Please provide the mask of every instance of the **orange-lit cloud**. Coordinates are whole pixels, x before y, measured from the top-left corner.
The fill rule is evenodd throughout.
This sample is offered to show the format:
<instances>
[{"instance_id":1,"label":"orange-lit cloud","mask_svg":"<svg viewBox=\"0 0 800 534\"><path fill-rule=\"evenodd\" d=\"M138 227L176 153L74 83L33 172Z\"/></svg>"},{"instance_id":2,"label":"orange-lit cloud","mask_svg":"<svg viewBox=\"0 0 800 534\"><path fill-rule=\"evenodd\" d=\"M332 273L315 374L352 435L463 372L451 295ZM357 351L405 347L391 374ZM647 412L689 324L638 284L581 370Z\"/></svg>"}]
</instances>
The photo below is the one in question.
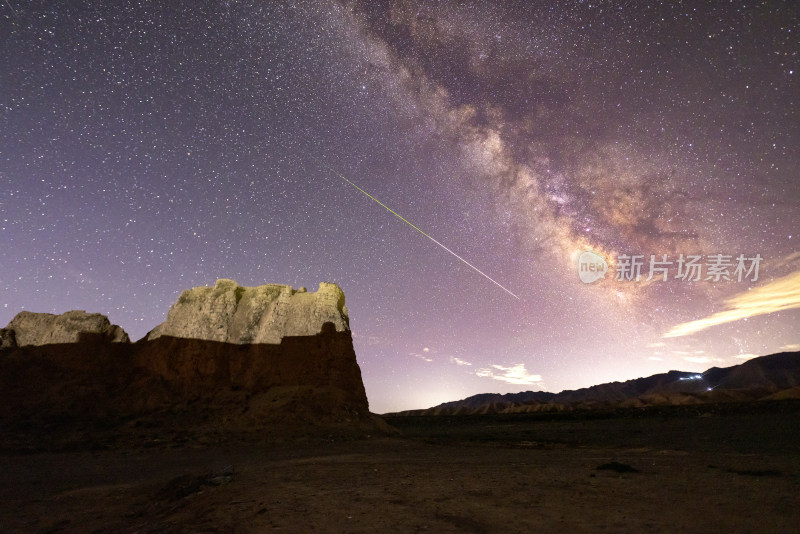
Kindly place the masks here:
<instances>
[{"instance_id":1,"label":"orange-lit cloud","mask_svg":"<svg viewBox=\"0 0 800 534\"><path fill-rule=\"evenodd\" d=\"M704 318L676 325L662 337L666 338L686 336L706 329L713 326L757 316L791 309L800 308L800 270L751 290L740 293L729 299L725 303L727 309Z\"/></svg>"}]
</instances>

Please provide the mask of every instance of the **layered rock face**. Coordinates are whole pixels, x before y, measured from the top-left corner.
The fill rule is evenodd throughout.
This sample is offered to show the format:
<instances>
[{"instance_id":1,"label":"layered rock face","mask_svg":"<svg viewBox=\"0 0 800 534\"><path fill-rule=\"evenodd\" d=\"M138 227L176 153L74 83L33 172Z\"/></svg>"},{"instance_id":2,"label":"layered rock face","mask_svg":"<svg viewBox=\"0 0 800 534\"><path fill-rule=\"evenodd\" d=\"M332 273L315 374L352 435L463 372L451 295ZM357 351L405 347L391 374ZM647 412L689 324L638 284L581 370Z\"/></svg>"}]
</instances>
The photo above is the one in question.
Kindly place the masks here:
<instances>
[{"instance_id":1,"label":"layered rock face","mask_svg":"<svg viewBox=\"0 0 800 534\"><path fill-rule=\"evenodd\" d=\"M67 343L76 343L89 336L97 340L126 343L130 341L128 335L120 326L111 324L108 318L98 313L88 313L82 310L74 310L58 315L43 313L36 313L25 311L18 313L0 334L0 348L7 348Z\"/></svg>"},{"instance_id":2,"label":"layered rock face","mask_svg":"<svg viewBox=\"0 0 800 534\"><path fill-rule=\"evenodd\" d=\"M166 336L241 344L278 344L285 336L308 336L320 333L325 323L331 323L338 332L349 331L349 321L343 292L336 284L321 282L318 291L309 293L303 288L295 291L291 286L271 284L254 287L244 287L231 280L219 279L213 287L198 287L184 291L169 311L166 321L151 331L145 339L151 340Z\"/></svg>"},{"instance_id":3,"label":"layered rock face","mask_svg":"<svg viewBox=\"0 0 800 534\"><path fill-rule=\"evenodd\" d=\"M322 283L316 293L276 284L245 288L230 280L220 280L213 286L185 290L169 311L166 321L137 343L128 343L127 333L100 314L69 312L60 316L20 312L0 334L0 427L24 429L23 435L39 439L62 427L66 439L72 440L78 427L85 427L90 434L97 435L96 425L163 441L174 439L224 440L231 436L280 439L293 435L357 435L387 431L386 423L369 413L369 407L354 349L342 290L336 284Z\"/></svg>"}]
</instances>

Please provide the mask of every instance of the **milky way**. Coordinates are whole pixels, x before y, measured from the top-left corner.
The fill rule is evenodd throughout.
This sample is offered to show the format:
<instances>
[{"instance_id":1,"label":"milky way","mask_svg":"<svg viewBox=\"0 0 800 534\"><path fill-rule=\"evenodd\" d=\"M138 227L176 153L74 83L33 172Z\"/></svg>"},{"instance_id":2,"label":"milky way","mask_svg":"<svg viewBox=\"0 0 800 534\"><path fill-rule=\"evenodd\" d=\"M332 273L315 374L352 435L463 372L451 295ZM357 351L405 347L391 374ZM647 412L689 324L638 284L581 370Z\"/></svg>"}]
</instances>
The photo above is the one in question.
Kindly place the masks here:
<instances>
[{"instance_id":1,"label":"milky way","mask_svg":"<svg viewBox=\"0 0 800 534\"><path fill-rule=\"evenodd\" d=\"M336 281L346 293L356 350L373 412L419 408L481 392L574 388L676 369L696 371L800 346L800 164L799 9L795 4L564 3L362 2L132 2L30 3L11 0L0 6L0 324L23 309L59 313L73 308L104 313L137 339L161 321L181 290L229 277L244 285L283 283L314 288L321 281ZM495 285L339 179L330 169L350 179L496 281ZM607 277L587 285L578 279L577 257L588 249L608 263ZM619 276L629 256L642 260L642 278ZM676 277L691 256L704 268L701 278ZM759 256L758 275L737 277L737 258L748 266ZM650 275L651 258L665 261L666 279ZM727 266L723 277L713 277L713 263Z\"/></svg>"}]
</instances>

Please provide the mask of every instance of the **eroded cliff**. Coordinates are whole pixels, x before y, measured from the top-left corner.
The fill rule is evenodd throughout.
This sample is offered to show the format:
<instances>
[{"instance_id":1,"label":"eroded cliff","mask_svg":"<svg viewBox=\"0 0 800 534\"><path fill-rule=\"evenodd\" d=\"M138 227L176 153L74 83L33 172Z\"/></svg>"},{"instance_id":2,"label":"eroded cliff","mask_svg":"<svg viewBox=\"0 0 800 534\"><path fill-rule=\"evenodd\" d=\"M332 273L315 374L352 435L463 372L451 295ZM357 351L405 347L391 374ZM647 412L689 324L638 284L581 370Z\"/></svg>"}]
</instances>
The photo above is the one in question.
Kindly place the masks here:
<instances>
[{"instance_id":1,"label":"eroded cliff","mask_svg":"<svg viewBox=\"0 0 800 534\"><path fill-rule=\"evenodd\" d=\"M91 436L138 436L142 439L220 441L234 437L277 439L295 435L352 435L388 431L386 424L371 414L353 346L342 290L336 284L322 283L316 293L275 284L247 288L224 278L213 286L184 290L169 312L166 321L137 343L128 343L127 334L102 315L71 312L61 315L21 313L4 329L0 330L0 423L10 431L2 438L9 447L31 439L40 444L50 439L56 447Z\"/></svg>"}]
</instances>

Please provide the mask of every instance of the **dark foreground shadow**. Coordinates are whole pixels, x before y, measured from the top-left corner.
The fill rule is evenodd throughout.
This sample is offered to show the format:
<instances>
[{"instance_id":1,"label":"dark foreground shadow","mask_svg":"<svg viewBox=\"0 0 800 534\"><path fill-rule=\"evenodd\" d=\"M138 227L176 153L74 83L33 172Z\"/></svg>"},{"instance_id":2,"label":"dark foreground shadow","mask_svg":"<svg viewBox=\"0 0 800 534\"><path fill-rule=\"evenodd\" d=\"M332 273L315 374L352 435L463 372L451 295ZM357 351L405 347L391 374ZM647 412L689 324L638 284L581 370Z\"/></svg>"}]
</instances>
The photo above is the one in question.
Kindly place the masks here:
<instances>
[{"instance_id":1,"label":"dark foreground shadow","mask_svg":"<svg viewBox=\"0 0 800 534\"><path fill-rule=\"evenodd\" d=\"M47 442L101 441L115 432L157 441L204 439L218 442L234 435L286 436L333 428L374 431L378 421L371 415L349 332L338 332L328 323L318 335L286 337L278 344L236 344L164 336L154 340L134 343L110 343L101 336L84 335L78 343L17 348L0 353L0 429L5 448L25 446L50 448Z\"/></svg>"}]
</instances>

